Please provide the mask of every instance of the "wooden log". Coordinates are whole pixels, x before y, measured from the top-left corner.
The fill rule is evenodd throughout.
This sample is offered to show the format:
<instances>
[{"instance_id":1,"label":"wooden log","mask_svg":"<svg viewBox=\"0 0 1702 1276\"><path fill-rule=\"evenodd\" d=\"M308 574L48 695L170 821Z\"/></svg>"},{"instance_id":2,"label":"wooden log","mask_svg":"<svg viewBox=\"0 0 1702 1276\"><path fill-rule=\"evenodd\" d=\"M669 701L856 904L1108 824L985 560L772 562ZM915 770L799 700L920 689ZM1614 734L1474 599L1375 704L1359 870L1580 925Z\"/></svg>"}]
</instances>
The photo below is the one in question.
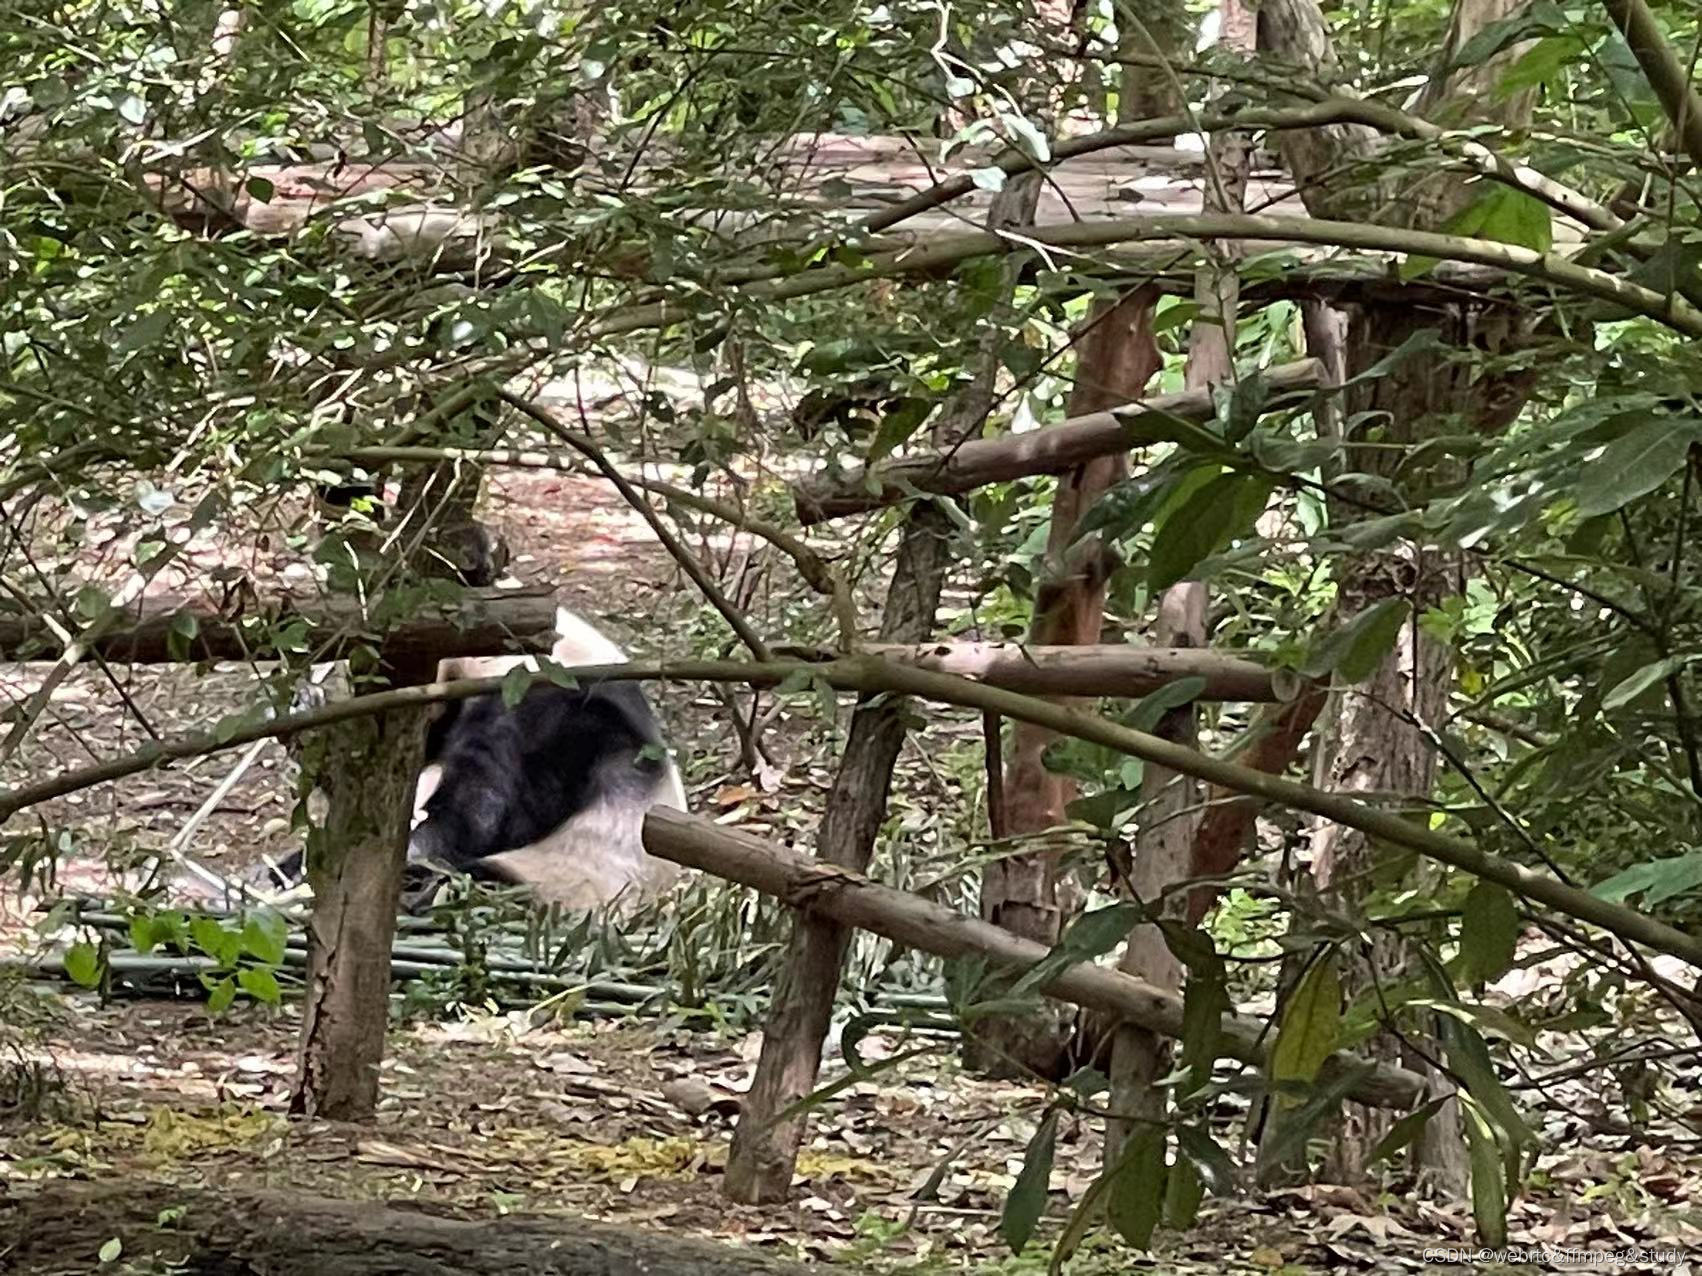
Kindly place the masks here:
<instances>
[{"instance_id":1,"label":"wooden log","mask_svg":"<svg viewBox=\"0 0 1702 1276\"><path fill-rule=\"evenodd\" d=\"M952 674L1008 690L1034 695L1142 697L1177 679L1199 677L1207 682L1196 700L1265 703L1286 700L1271 670L1252 661L1200 648L1147 647L1119 644L1029 646L1021 643L945 642L912 646L872 643L865 649L882 658L928 670Z\"/></svg>"},{"instance_id":2,"label":"wooden log","mask_svg":"<svg viewBox=\"0 0 1702 1276\"><path fill-rule=\"evenodd\" d=\"M841 476L813 477L793 485L794 502L800 522L809 525L894 504L919 491L934 494L960 494L994 482L1070 471L1099 457L1116 454L1170 437L1168 422L1177 418L1197 425L1212 418L1213 407L1210 389L1203 388L1155 397L1075 417L1060 424L1027 433L969 441L953 449L905 458ZM1270 370L1263 375L1274 395L1315 388L1323 371L1316 360L1305 359Z\"/></svg>"},{"instance_id":3,"label":"wooden log","mask_svg":"<svg viewBox=\"0 0 1702 1276\"><path fill-rule=\"evenodd\" d=\"M130 1182L74 1183L60 1179L0 1199L0 1250L9 1272L96 1271L102 1247L117 1239L127 1264L152 1257L162 1269L215 1273L266 1272L273 1276L376 1276L380 1273L455 1273L465 1276L786 1276L806 1269L741 1247L559 1215L519 1214L473 1219L430 1213L414 1198L395 1208L373 1201L335 1201L290 1191L246 1189L222 1190Z\"/></svg>"},{"instance_id":4,"label":"wooden log","mask_svg":"<svg viewBox=\"0 0 1702 1276\"><path fill-rule=\"evenodd\" d=\"M764 892L793 908L876 933L909 947L944 957L978 956L1002 971L1027 971L1048 954L1044 946L904 891L882 886L857 873L660 806L647 814L644 826L645 847L651 854ZM1065 969L1040 987L1048 996L1114 1015L1171 1037L1180 1037L1183 1026L1182 998L1110 968L1084 962ZM1407 1108L1425 1098L1427 1081L1409 1070L1337 1053L1325 1073L1339 1076L1339 1069L1369 1068L1348 1094L1361 1103ZM1223 1054L1262 1067L1269 1044L1268 1026L1248 1016L1229 1014L1223 1020Z\"/></svg>"},{"instance_id":5,"label":"wooden log","mask_svg":"<svg viewBox=\"0 0 1702 1276\"><path fill-rule=\"evenodd\" d=\"M306 596L240 601L232 608L206 598L164 594L144 597L129 612L129 622L117 621L91 644L93 650L114 663L166 663L200 661L280 659L279 642L287 642L292 650L312 649L320 660L340 659L350 648L374 642L371 623L358 599ZM400 662L447 658L548 651L555 640L556 600L552 591L469 590L455 603L427 607L383 636L386 658ZM0 659L23 662L55 660L64 643L39 616L12 611L0 614Z\"/></svg>"}]
</instances>

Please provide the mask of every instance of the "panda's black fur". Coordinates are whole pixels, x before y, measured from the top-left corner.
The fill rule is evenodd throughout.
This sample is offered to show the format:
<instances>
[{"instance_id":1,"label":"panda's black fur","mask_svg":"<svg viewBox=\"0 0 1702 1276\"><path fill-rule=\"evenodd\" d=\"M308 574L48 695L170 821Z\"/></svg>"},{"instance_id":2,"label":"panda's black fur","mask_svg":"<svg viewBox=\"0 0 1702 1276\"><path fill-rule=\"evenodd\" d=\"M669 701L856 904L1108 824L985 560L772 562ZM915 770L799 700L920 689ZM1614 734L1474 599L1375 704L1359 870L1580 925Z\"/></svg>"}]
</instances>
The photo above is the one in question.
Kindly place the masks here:
<instances>
[{"instance_id":1,"label":"panda's black fur","mask_svg":"<svg viewBox=\"0 0 1702 1276\"><path fill-rule=\"evenodd\" d=\"M435 872L447 869L485 880L528 885L541 900L582 909L634 903L654 895L672 881L680 870L643 852L642 815L654 803L686 809L679 773L666 753L660 728L642 689L635 682L608 682L571 688L540 682L510 709L498 693L445 704L429 727L409 851L408 902L416 905L428 899ZM624 664L626 655L582 619L561 608L552 659L561 665ZM527 661L526 657L444 661L440 678L496 675ZM276 871L289 885L300 878L301 856Z\"/></svg>"}]
</instances>

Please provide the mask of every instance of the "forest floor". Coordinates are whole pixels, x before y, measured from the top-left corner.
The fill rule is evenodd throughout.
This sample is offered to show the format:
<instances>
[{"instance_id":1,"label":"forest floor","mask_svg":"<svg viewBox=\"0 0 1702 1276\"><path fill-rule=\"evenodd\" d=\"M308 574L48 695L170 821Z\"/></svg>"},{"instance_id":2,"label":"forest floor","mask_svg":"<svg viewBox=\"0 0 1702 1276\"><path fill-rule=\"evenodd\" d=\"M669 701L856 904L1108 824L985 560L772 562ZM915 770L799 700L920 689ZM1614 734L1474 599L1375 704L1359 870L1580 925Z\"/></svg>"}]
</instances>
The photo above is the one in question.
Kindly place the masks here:
<instances>
[{"instance_id":1,"label":"forest floor","mask_svg":"<svg viewBox=\"0 0 1702 1276\"><path fill-rule=\"evenodd\" d=\"M25 1193L42 1178L144 1179L187 1186L273 1186L347 1199L404 1199L479 1215L562 1210L639 1227L730 1240L777 1254L880 1271L1038 1273L1047 1270L1042 1242L1013 1259L1000 1239L999 1214L1045 1102L1042 1087L971 1079L957 1068L951 1043L852 1085L819 1108L791 1203L777 1207L730 1207L719 1195L731 1122L754 1065L757 1036L737 1028L650 1019L555 1021L546 1016L463 1009L447 1019L410 1018L393 1035L378 1123L358 1128L285 1118L298 1014L244 1003L215 1018L197 1003L150 1001L101 1003L92 995L12 989L0 999L0 1045L0 1194ZM1426 1247L1473 1245L1470 1205L1321 1186L1206 1202L1199 1225L1185 1234L1162 1233L1153 1256L1091 1244L1071 1272L1172 1271L1250 1272L1419 1269ZM1536 1188L1513 1206L1513 1243L1603 1252L1667 1244L1702 1252L1702 1166L1692 1141L1602 1133L1598 1074L1536 1098L1544 1145ZM679 654L702 610L641 522L604 483L570 476L512 472L493 479L489 511L517 554L514 571L530 584L550 584L636 654ZM72 832L56 889L91 896L111 890L114 863L157 852L177 838L198 863L229 877L294 847L286 757L268 746L187 839L189 820L237 759L230 752L62 800L39 814ZM828 763L818 752L782 738L774 776L746 776L716 701L665 687L657 707L686 766L694 806L742 827L806 847L824 795ZM8 785L135 746L141 730L117 710L105 675L91 668L69 678L31 746L0 770ZM150 667L116 671L151 728L163 736L198 728L253 701L248 671ZM1044 1242L1093 1180L1100 1153L1095 1121L1082 1119L1061 1126ZM933 748L902 762L894 809L928 813L952 797L952 773ZM47 891L29 889L0 900L0 947L27 956ZM27 697L43 669L8 670L7 694ZM1597 1265L1592 1270L1673 1270L1673 1264ZM898 1047L877 1035L862 1050L874 1059Z\"/></svg>"}]
</instances>

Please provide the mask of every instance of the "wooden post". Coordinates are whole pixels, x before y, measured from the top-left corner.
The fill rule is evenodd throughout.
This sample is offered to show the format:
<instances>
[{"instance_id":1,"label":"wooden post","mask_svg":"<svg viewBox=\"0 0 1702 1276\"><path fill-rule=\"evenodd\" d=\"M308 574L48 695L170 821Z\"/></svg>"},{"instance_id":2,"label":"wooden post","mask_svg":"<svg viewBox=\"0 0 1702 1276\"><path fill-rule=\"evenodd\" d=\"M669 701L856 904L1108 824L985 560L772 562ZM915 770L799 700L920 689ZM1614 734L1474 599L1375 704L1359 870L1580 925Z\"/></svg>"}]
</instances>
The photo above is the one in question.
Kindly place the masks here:
<instances>
[{"instance_id":1,"label":"wooden post","mask_svg":"<svg viewBox=\"0 0 1702 1276\"><path fill-rule=\"evenodd\" d=\"M1075 529L1083 513L1127 471L1124 453L1120 450L1102 455L1061 478L1053 501L1046 576L1036 591L1029 641L1039 645L1096 644L1101 630L1105 587L1113 564L1096 537L1075 543ZM1161 363L1150 325L1157 294L1142 288L1109 305L1096 305L1079 343L1077 383L1070 398L1069 414L1076 417L1137 398ZM1048 946L1057 940L1070 899L1060 897L1056 854L1041 848L995 860L983 869L981 915L1018 935ZM1074 786L1046 769L1042 757L1055 735L1029 723L1013 725L1005 783L1009 835L1042 833L1061 824ZM966 1058L977 1070L1005 1074L1033 1071L1047 1076L1057 1072L1069 1029L1062 1019L998 1017L982 1021L966 1045Z\"/></svg>"},{"instance_id":2,"label":"wooden post","mask_svg":"<svg viewBox=\"0 0 1702 1276\"><path fill-rule=\"evenodd\" d=\"M319 732L306 746L309 775L324 768L340 781L332 785L326 825L310 830L307 863L314 904L308 927L308 968L291 1113L344 1121L370 1120L375 1113L387 1023L391 951L417 780L423 761L424 711L412 708L348 721Z\"/></svg>"},{"instance_id":3,"label":"wooden post","mask_svg":"<svg viewBox=\"0 0 1702 1276\"><path fill-rule=\"evenodd\" d=\"M766 1025L757 1071L734 1134L723 1190L730 1199L745 1203L778 1202L788 1196L807 1117L800 1115L781 1123L777 1116L813 1089L850 938L849 930L828 918L801 917L797 920ZM905 736L904 702L896 697L861 697L858 703L818 837L818 859L860 872L868 866L886 809L893 767ZM935 502L917 502L906 519L880 634L888 643L920 643L930 636L950 555L951 519ZM937 443L980 429L993 403L995 347L985 342L976 379L943 413L935 431ZM1038 188L1037 174L1006 185L989 214L990 226L1021 224L1031 219Z\"/></svg>"}]
</instances>

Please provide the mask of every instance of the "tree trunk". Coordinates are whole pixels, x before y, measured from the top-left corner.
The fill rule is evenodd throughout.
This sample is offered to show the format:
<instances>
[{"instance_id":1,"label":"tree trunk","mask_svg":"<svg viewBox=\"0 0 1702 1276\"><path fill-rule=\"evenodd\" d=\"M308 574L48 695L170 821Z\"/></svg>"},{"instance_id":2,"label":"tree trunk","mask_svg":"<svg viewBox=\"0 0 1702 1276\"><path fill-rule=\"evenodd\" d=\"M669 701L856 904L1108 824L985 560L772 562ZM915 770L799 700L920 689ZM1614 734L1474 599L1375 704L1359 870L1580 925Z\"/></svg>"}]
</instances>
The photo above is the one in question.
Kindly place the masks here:
<instances>
[{"instance_id":1,"label":"tree trunk","mask_svg":"<svg viewBox=\"0 0 1702 1276\"><path fill-rule=\"evenodd\" d=\"M723 1190L730 1199L746 1204L782 1201L788 1197L807 1118L803 1113L782 1122L775 1118L814 1089L851 932L828 918L797 919L765 1026L759 1064L734 1133ZM860 872L866 870L885 814L894 765L907 732L903 700L887 696L859 698L817 838L817 859ZM883 621L882 637L891 641L920 641L933 627L944 575L950 567L951 521L930 502L917 506L906 522Z\"/></svg>"},{"instance_id":2,"label":"tree trunk","mask_svg":"<svg viewBox=\"0 0 1702 1276\"><path fill-rule=\"evenodd\" d=\"M1173 920L1186 914L1187 896L1163 894L1191 876L1202 786L1191 778L1148 765L1142 771L1140 818L1127 890L1135 899ZM1160 1083L1169 1072L1173 1053L1168 1039L1125 1022L1112 1034L1110 1108L1120 1116L1107 1124L1103 1162L1108 1172L1119 1164L1124 1140L1133 1132L1135 1120L1164 1121L1170 1096ZM1195 298L1199 311L1191 329L1185 379L1187 390L1210 392L1212 386L1232 383L1238 314L1238 278L1232 261L1218 261L1213 253L1197 270ZM1249 173L1251 138L1230 129L1208 140L1208 180L1203 202L1207 211L1242 212ZM1204 582L1184 580L1170 587L1159 601L1153 640L1164 646L1205 647L1208 592ZM1136 925L1119 960L1119 969L1164 989L1182 992L1184 971L1157 924ZM1219 0L1220 46L1240 56L1252 52L1253 16L1236 0ZM1168 710L1154 728L1159 736L1193 748L1198 743L1198 717L1194 702Z\"/></svg>"},{"instance_id":3,"label":"tree trunk","mask_svg":"<svg viewBox=\"0 0 1702 1276\"><path fill-rule=\"evenodd\" d=\"M1042 645L1096 644L1100 636L1106 584L1115 565L1110 552L1095 535L1072 545L1076 526L1084 512L1128 471L1126 458L1121 452L1100 457L1061 477L1054 497L1048 539L1048 573L1037 589L1029 642ZM1112 304L1096 304L1078 344L1078 372L1066 413L1073 418L1138 398L1162 364L1151 328L1156 292L1140 288ZM1060 893L1059 852L1045 847L996 859L982 871L981 916L1023 937L1049 946L1058 940L1065 915L1075 906L1067 891ZM1044 767L1043 754L1056 736L1028 723L1014 725L1005 782L1007 832L1012 836L1040 834L1061 825L1075 786ZM966 1041L966 1059L972 1068L997 1075L1058 1074L1071 1025L1062 1015L984 1019Z\"/></svg>"},{"instance_id":4,"label":"tree trunk","mask_svg":"<svg viewBox=\"0 0 1702 1276\"><path fill-rule=\"evenodd\" d=\"M1398 480L1418 504L1429 487L1461 478L1459 463L1447 459L1413 471L1407 452L1439 434L1465 429L1495 430L1509 424L1523 405L1529 377L1483 376L1463 357L1473 350L1496 351L1523 341L1528 320L1505 308L1474 312L1459 306L1424 311L1412 305L1369 304L1350 310L1342 363L1350 379L1421 330L1440 329L1443 349L1417 354L1380 379L1351 387L1345 406L1346 422L1375 423L1377 447L1349 447L1347 469ZM1429 802L1436 761L1418 722L1439 730L1452 682L1451 652L1426 637L1415 622L1425 608L1463 587L1463 563L1411 546L1344 561L1333 624L1346 624L1365 608L1397 595L1411 600L1414 616L1394 650L1367 684L1336 697L1341 712L1320 727L1314 762L1323 782L1350 790L1404 794L1420 805ZM1431 229L1476 196L1457 174L1440 170L1393 190L1375 178L1357 187L1333 183L1330 174L1351 170L1375 174L1375 138L1362 128L1291 130L1278 140L1313 216L1377 216ZM1523 7L1523 0L1455 0L1443 45L1417 109L1440 124L1493 122L1516 128L1529 113L1530 95L1492 100L1490 93L1517 47L1473 68L1453 67L1453 53L1491 24ZM1314 0L1266 0L1259 13L1260 45L1285 61L1327 79L1336 64L1326 24ZM1380 854L1370 841L1330 824L1313 830L1313 884L1351 914L1363 899ZM1451 1103L1433 1117L1415 1151L1415 1162L1429 1181L1456 1196L1466 1192L1468 1169L1458 1109ZM1362 1178L1365 1154L1391 1123L1379 1115L1350 1107L1326 1169L1338 1180ZM1348 998L1402 975L1406 957L1381 935L1342 976ZM1408 1048L1386 1034L1372 1046L1383 1058L1402 1057ZM1364 516L1364 511L1337 503L1330 516L1337 525ZM1322 314L1313 314L1310 336L1327 343ZM1281 1121L1266 1124L1267 1138Z\"/></svg>"},{"instance_id":5,"label":"tree trunk","mask_svg":"<svg viewBox=\"0 0 1702 1276\"><path fill-rule=\"evenodd\" d=\"M746 1203L781 1201L788 1197L807 1118L804 1113L782 1122L777 1117L814 1088L851 933L832 919L800 917L796 922L765 1029L757 1070L734 1134L724 1189L730 1199ZM906 734L905 703L894 696L860 697L817 838L818 859L859 872L867 869L886 810L894 765ZM907 516L882 622L881 638L888 643L920 644L931 635L943 583L951 564L952 520L934 501L917 501ZM991 329L982 343L976 379L942 414L934 433L939 444L979 432L992 405L997 364ZM1006 185L988 212L990 229L1030 223L1040 188L1036 175Z\"/></svg>"},{"instance_id":6,"label":"tree trunk","mask_svg":"<svg viewBox=\"0 0 1702 1276\"><path fill-rule=\"evenodd\" d=\"M59 1180L0 1200L0 1249L15 1271L96 1270L102 1248L116 1239L128 1264L151 1258L161 1269L211 1274L265 1273L269 1276L449 1276L768 1276L801 1273L805 1268L737 1247L566 1216L524 1215L470 1219L427 1213L414 1201L395 1209L373 1201L335 1201L283 1190L212 1190L155 1184L85 1184Z\"/></svg>"},{"instance_id":7,"label":"tree trunk","mask_svg":"<svg viewBox=\"0 0 1702 1276\"><path fill-rule=\"evenodd\" d=\"M307 865L315 902L308 927L308 964L292 1113L337 1120L368 1120L374 1115L387 1024L391 950L417 779L423 760L423 711L407 710L335 724L308 742L308 775L324 770L341 781L330 785L329 811L323 828L310 829Z\"/></svg>"}]
</instances>

